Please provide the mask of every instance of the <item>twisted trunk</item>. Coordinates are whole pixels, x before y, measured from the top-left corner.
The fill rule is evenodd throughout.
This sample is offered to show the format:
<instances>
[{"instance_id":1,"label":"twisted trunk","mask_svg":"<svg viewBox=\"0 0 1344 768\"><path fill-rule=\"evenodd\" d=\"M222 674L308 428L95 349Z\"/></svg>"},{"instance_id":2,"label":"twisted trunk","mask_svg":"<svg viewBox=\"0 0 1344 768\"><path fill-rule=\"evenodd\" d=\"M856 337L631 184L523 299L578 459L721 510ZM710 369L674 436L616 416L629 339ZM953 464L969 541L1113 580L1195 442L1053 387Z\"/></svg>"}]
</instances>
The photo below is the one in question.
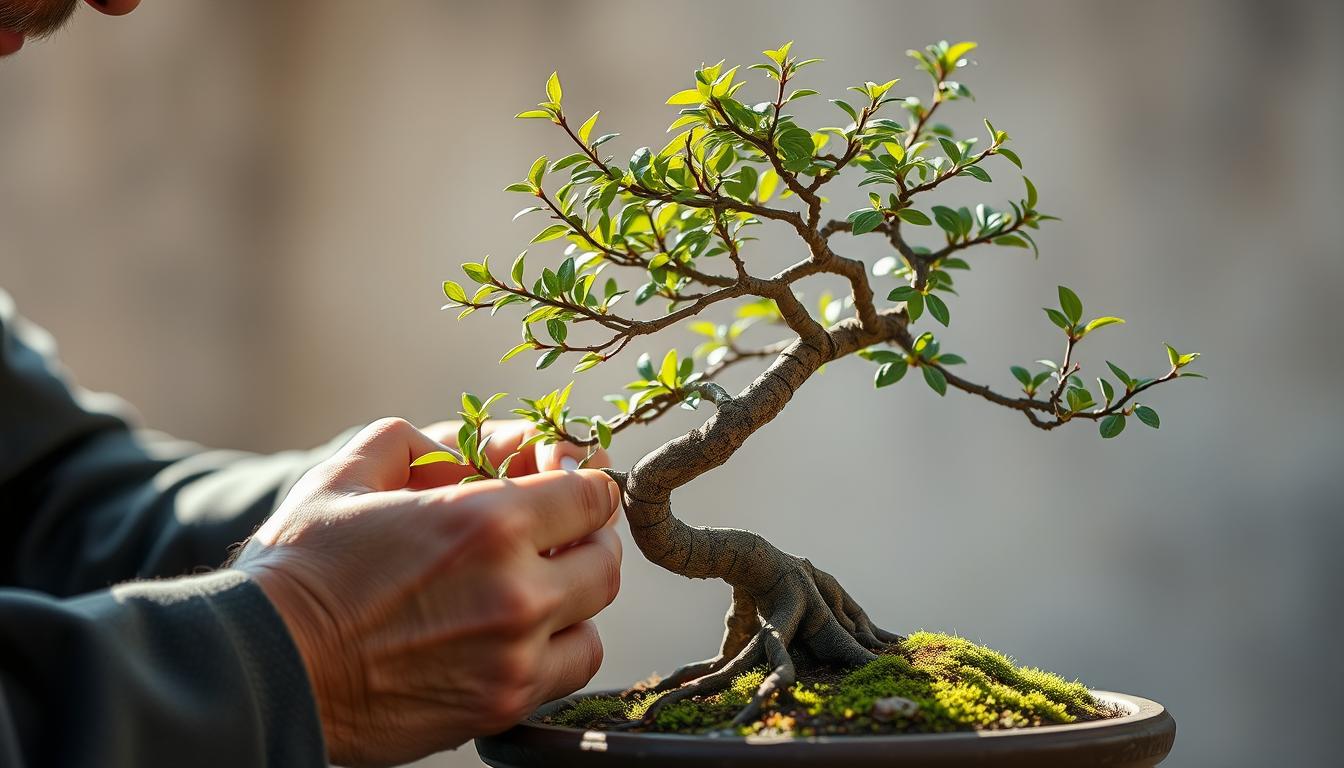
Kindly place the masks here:
<instances>
[{"instance_id":1,"label":"twisted trunk","mask_svg":"<svg viewBox=\"0 0 1344 768\"><path fill-rule=\"evenodd\" d=\"M786 556L755 533L736 529L696 527L685 523L672 514L671 492L724 462L754 433L781 412L798 388L825 363L876 343L896 339L906 332L898 314L881 314L876 329L866 332L856 320L843 321L828 331L795 341L754 381L734 397L718 404L716 412L700 427L669 442L643 457L623 479L625 506L634 541L649 561L688 578L718 578L750 594L766 593L780 575L780 560Z\"/></svg>"},{"instance_id":2,"label":"twisted trunk","mask_svg":"<svg viewBox=\"0 0 1344 768\"><path fill-rule=\"evenodd\" d=\"M782 552L759 535L746 530L689 526L675 516L671 508L671 492L724 462L754 433L782 411L799 387L825 363L883 341L909 342L903 315L890 310L864 323L856 318L842 322L828 330L799 322L789 324L805 331L754 381L735 397L710 384L703 389L717 410L702 426L669 442L642 458L628 474L612 473L622 485L626 512L635 542L647 559L673 572L692 578L720 578L734 588L721 649L715 657L683 666L661 681L655 690L665 694L648 708L642 722L650 723L665 706L688 697L723 689L738 675L764 663L771 669L747 706L738 713L734 724L749 723L775 693L789 689L796 677L791 650L802 646L823 662L849 667L873 659L875 651L900 638L873 625L866 613L832 576L814 567L808 560ZM780 307L786 312L802 310L790 294Z\"/></svg>"}]
</instances>

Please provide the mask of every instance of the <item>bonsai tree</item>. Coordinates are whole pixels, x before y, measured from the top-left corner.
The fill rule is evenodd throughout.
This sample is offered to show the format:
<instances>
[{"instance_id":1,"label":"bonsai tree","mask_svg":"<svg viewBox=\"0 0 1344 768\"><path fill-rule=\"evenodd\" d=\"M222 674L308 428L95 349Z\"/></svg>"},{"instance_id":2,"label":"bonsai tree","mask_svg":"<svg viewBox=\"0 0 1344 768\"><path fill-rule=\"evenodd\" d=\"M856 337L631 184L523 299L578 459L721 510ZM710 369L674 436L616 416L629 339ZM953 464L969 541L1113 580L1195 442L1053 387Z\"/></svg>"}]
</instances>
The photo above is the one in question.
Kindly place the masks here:
<instances>
[{"instance_id":1,"label":"bonsai tree","mask_svg":"<svg viewBox=\"0 0 1344 768\"><path fill-rule=\"evenodd\" d=\"M734 679L762 665L768 669L744 696L733 724L750 723L773 694L795 683L795 653L838 668L856 667L902 637L880 627L833 576L751 531L690 525L673 512L673 491L722 464L788 405L794 393L826 364L851 356L870 362L879 389L915 377L941 396L952 389L1021 413L1029 425L1045 430L1079 422L1096 425L1102 438L1119 436L1132 419L1157 429L1160 417L1145 401L1150 389L1183 376L1197 356L1168 346L1165 370L1152 377L1133 376L1109 361L1094 389L1080 377L1079 345L1105 326L1124 323L1118 316L1089 316L1077 294L1060 285L1057 306L1043 310L1064 338L1061 358L1010 368L1017 392L992 388L953 372L966 360L942 347L935 331L950 324L955 272L972 269L971 250L1036 249L1033 232L1053 217L1039 211L1036 188L1024 176L1025 195L998 207L920 207L927 195L954 183L980 184L1023 166L1006 133L985 120L985 136L963 138L936 119L946 104L971 98L970 90L954 77L976 44L942 42L909 54L932 83L928 99L897 94L898 80L853 86L845 99L831 99L842 125L810 130L789 113L794 104L818 94L794 83L816 59L797 59L786 43L752 66L768 81L770 97L754 102L738 67L704 66L666 103L680 108L662 148L641 147L623 164L602 150L617 134L594 135L599 113L578 121L566 110L560 78L550 75L544 101L516 117L548 121L568 136L576 151L556 160L538 157L523 180L506 188L535 200L518 215L542 214L548 221L531 243L564 242L564 253L548 257L539 275L529 271L526 251L503 270L484 260L461 265L473 288L445 281L446 308L460 308L460 316L517 308L523 339L500 360L536 352L538 370L565 360L577 374L616 358L636 340L681 325L706 339L691 355L640 356L626 394L608 395L614 413L578 416L568 404L573 383L512 411L536 426L535 440L607 447L617 433L653 422L676 406L713 408L705 423L646 454L627 471L609 471L620 485L633 539L648 560L684 577L721 579L733 589L721 650L715 657L681 667L652 689L667 692L643 711L646 722L672 702L728 688ZM474 479L504 476L508 460L495 467L485 455L482 425L500 394L484 400L464 394L460 451L435 452L415 462L454 461L474 467ZM778 226L797 235L797 260L772 274L755 266L750 250L753 227ZM869 205L838 219L827 216L826 188L846 173L869 191ZM798 295L807 279L826 275L842 277L849 292L809 307ZM756 380L735 395L716 382L727 368L752 363L763 368ZM893 253L871 265L844 253L853 238L881 239ZM745 343L749 329L776 328L783 337L759 346ZM734 305L733 320L721 324L701 318L719 305Z\"/></svg>"}]
</instances>

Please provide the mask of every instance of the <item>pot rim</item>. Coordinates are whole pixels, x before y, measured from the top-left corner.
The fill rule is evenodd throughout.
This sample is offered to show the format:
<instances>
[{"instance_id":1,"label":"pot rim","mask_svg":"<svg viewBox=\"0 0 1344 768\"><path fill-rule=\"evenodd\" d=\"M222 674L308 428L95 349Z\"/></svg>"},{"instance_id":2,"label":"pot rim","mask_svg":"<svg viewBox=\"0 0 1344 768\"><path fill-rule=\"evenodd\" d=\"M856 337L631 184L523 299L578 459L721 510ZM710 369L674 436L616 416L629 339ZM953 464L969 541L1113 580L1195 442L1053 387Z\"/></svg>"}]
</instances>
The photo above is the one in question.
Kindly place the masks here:
<instances>
[{"instance_id":1,"label":"pot rim","mask_svg":"<svg viewBox=\"0 0 1344 768\"><path fill-rule=\"evenodd\" d=\"M560 756L585 757L583 765L612 764L602 758L647 759L650 766L666 764L655 758L691 761L708 756L729 760L724 765L768 765L775 761L832 761L818 764L867 764L868 755L881 755L882 764L898 759L915 759L931 765L967 757L1004 759L1032 754L1035 765L1077 765L1081 754L1090 756L1086 762L1097 765L1154 765L1173 748L1176 723L1160 702L1119 692L1092 690L1092 695L1126 713L1102 720L1009 729L924 734L824 735L805 737L732 737L707 735L587 730L544 724L530 719L499 735L475 740L480 756L495 765L524 764L512 761L524 755L545 756L545 761L531 765L573 765ZM548 703L537 710L533 718L544 716L583 698L620 693L617 689L587 692ZM1121 763L1103 758L1123 754Z\"/></svg>"}]
</instances>

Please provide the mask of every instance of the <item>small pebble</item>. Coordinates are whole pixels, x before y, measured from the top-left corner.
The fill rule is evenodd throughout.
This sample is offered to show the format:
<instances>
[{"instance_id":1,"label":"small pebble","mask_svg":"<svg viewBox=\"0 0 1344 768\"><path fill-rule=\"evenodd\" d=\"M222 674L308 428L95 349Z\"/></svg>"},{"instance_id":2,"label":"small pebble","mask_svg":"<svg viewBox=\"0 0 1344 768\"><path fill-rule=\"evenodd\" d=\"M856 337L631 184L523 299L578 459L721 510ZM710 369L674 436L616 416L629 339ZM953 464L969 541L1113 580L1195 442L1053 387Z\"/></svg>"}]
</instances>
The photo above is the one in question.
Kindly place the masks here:
<instances>
[{"instance_id":1,"label":"small pebble","mask_svg":"<svg viewBox=\"0 0 1344 768\"><path fill-rule=\"evenodd\" d=\"M871 716L882 721L888 721L897 717L909 717L919 710L919 704L906 698L892 696L875 700Z\"/></svg>"}]
</instances>

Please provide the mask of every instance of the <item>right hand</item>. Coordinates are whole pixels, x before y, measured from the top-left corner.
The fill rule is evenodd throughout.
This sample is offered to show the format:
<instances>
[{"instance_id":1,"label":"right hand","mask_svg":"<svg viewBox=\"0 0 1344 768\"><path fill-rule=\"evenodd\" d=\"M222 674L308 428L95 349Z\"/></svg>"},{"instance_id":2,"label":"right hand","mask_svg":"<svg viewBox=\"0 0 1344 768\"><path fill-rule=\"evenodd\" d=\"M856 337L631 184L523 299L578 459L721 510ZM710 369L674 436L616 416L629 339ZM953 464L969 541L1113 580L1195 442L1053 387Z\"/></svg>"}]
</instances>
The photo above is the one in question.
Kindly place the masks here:
<instances>
[{"instance_id":1,"label":"right hand","mask_svg":"<svg viewBox=\"0 0 1344 768\"><path fill-rule=\"evenodd\" d=\"M590 680L601 664L602 646L590 618L613 601L619 586L621 542L609 522L620 502L615 483L599 471L544 472L530 476L419 490L407 489L412 459L442 447L403 420L387 419L368 426L334 456L308 472L244 548L233 567L249 572L275 604L295 639L314 687L331 762L342 764L382 765L405 762L511 726L545 701L572 693Z\"/></svg>"}]
</instances>

